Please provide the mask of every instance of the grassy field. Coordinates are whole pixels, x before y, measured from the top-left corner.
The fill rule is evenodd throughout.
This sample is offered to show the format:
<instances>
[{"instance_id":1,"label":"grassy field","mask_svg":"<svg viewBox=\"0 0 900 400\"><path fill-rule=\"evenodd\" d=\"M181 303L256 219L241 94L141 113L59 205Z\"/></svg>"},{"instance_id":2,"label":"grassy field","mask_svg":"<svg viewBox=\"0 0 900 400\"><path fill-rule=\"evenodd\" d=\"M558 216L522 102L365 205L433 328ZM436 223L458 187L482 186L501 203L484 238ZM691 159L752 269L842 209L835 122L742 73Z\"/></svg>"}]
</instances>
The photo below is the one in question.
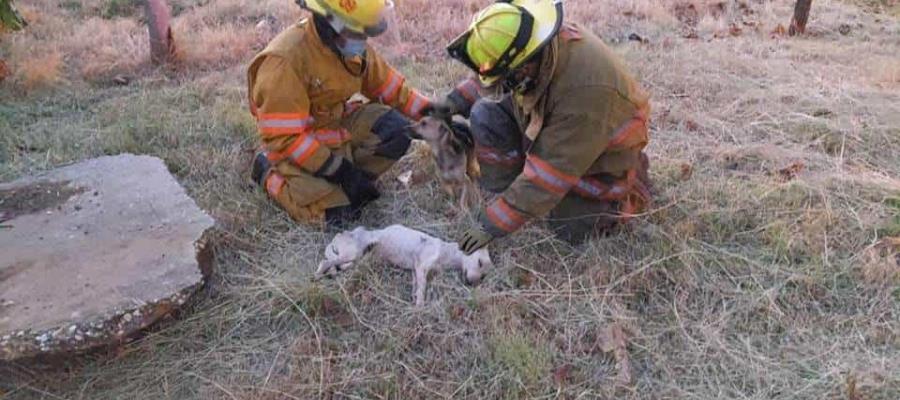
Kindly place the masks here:
<instances>
[{"instance_id":1,"label":"grassy field","mask_svg":"<svg viewBox=\"0 0 900 400\"><path fill-rule=\"evenodd\" d=\"M147 65L146 35L133 0L18 1L32 24L25 33L0 38L0 54L15 71L0 87L0 182L95 156L128 152L160 156L192 196L217 220L215 276L190 307L130 344L57 364L0 364L0 399L251 399L584 398L899 399L900 395L900 10L897 0L814 1L808 36L790 39L778 33L790 21L791 1L568 0L568 18L586 23L621 54L653 95L654 109L650 153L657 195L655 207L619 233L575 249L554 239L540 222L491 246L497 267L478 288L467 288L452 274L433 276L425 308L410 305L408 275L370 259L334 281L312 282L310 278L329 234L295 224L247 183L247 166L255 143L254 122L246 110L244 77L247 60L279 30L304 15L288 0L171 0L181 50L177 66L159 70ZM441 48L487 0L398 0L395 29L377 45L424 92L438 96L465 73L444 58ZM394 178L403 171L432 169L425 150L419 147L379 182L385 195L364 215L364 225L403 224L452 239L470 225L472 217L458 213L433 179L406 188ZM633 32L647 41L627 40Z\"/></svg>"}]
</instances>

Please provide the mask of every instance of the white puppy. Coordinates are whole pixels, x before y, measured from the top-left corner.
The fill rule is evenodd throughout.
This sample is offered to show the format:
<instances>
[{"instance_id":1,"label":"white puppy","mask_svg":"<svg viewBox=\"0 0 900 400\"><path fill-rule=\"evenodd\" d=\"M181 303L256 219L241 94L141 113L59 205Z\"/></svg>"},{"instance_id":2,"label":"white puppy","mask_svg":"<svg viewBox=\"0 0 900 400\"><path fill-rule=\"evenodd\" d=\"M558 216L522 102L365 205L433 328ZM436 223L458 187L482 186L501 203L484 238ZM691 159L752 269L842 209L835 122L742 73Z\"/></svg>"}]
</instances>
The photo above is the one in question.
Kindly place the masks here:
<instances>
[{"instance_id":1,"label":"white puppy","mask_svg":"<svg viewBox=\"0 0 900 400\"><path fill-rule=\"evenodd\" d=\"M430 271L453 268L464 272L466 282L473 285L479 282L485 270L493 265L487 250L482 249L468 256L464 254L456 243L449 243L426 234L400 225L394 225L380 230L368 230L362 227L336 235L325 251L325 260L320 263L316 272L317 277L328 275L332 276L350 265L371 250L377 255L398 267L414 271L413 288L413 296L417 306L423 306L427 276Z\"/></svg>"}]
</instances>

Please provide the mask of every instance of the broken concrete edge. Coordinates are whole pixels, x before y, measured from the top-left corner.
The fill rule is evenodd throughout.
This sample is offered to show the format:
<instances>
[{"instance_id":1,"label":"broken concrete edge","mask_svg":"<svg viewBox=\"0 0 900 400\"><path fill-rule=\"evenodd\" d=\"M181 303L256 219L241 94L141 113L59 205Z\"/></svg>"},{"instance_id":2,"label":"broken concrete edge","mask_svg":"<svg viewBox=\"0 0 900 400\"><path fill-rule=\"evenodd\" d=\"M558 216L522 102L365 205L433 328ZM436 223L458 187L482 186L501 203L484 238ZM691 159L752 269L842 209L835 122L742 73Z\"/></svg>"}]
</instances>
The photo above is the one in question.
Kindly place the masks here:
<instances>
[{"instance_id":1,"label":"broken concrete edge","mask_svg":"<svg viewBox=\"0 0 900 400\"><path fill-rule=\"evenodd\" d=\"M204 232L199 240L195 242L198 263L202 276L200 283L186 287L169 297L143 304L136 308L118 311L107 316L101 315L88 322L72 323L50 329L36 331L26 330L6 334L0 338L0 361L12 361L43 356L51 356L59 354L79 353L106 346L124 343L131 337L183 306L188 300L208 282L213 270L213 247L210 240L213 228Z\"/></svg>"}]
</instances>

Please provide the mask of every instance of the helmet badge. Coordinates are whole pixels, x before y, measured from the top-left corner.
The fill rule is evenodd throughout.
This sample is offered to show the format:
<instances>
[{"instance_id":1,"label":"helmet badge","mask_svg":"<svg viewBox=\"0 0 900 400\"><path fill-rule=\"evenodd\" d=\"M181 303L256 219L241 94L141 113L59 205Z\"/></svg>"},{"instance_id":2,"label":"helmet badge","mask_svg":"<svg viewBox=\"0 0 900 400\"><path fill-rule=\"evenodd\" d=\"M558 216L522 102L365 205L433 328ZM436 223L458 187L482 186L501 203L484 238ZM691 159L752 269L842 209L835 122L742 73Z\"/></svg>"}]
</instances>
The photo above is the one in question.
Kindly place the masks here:
<instances>
[{"instance_id":1,"label":"helmet badge","mask_svg":"<svg viewBox=\"0 0 900 400\"><path fill-rule=\"evenodd\" d=\"M357 8L357 4L356 0L341 0L340 3L340 7L348 13L352 12Z\"/></svg>"}]
</instances>

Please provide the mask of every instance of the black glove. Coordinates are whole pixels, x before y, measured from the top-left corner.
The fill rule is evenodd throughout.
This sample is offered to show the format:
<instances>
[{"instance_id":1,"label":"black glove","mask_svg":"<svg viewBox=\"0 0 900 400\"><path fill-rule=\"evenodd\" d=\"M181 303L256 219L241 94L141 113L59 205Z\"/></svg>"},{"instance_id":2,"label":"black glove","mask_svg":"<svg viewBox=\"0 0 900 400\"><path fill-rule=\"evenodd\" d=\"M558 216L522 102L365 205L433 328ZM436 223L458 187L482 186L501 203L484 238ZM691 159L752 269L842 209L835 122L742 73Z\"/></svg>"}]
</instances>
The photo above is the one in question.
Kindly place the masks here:
<instances>
[{"instance_id":1,"label":"black glove","mask_svg":"<svg viewBox=\"0 0 900 400\"><path fill-rule=\"evenodd\" d=\"M496 238L488 232L483 226L479 224L465 232L462 238L458 242L459 247L465 254L469 255L478 250L483 248L493 241Z\"/></svg>"},{"instance_id":2,"label":"black glove","mask_svg":"<svg viewBox=\"0 0 900 400\"><path fill-rule=\"evenodd\" d=\"M339 185L350 200L351 208L354 212L359 210L369 203L377 199L380 195L373 182L375 177L368 173L356 167L350 162L343 158L339 158L340 164L332 173L317 174L330 182ZM337 157L333 158L326 162L326 166L335 161Z\"/></svg>"}]
</instances>

